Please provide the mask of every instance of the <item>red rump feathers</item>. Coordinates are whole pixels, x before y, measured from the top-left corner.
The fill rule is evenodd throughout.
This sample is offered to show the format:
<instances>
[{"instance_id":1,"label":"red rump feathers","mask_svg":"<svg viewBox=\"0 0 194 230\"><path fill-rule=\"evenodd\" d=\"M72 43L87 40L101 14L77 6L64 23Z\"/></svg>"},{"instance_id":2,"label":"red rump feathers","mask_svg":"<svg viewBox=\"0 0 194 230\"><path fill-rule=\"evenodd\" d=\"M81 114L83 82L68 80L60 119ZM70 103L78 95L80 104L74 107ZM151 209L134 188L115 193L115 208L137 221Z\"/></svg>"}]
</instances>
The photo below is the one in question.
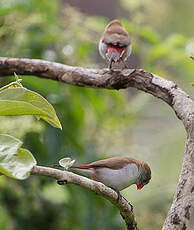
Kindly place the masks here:
<instances>
[{"instance_id":1,"label":"red rump feathers","mask_svg":"<svg viewBox=\"0 0 194 230\"><path fill-rule=\"evenodd\" d=\"M76 165L72 167L74 168L87 169L94 169L94 167L86 164L84 165Z\"/></svg>"},{"instance_id":2,"label":"red rump feathers","mask_svg":"<svg viewBox=\"0 0 194 230\"><path fill-rule=\"evenodd\" d=\"M121 47L114 45L108 45L106 56L109 61L118 62L122 61L122 57L125 51L126 51L126 47Z\"/></svg>"}]
</instances>

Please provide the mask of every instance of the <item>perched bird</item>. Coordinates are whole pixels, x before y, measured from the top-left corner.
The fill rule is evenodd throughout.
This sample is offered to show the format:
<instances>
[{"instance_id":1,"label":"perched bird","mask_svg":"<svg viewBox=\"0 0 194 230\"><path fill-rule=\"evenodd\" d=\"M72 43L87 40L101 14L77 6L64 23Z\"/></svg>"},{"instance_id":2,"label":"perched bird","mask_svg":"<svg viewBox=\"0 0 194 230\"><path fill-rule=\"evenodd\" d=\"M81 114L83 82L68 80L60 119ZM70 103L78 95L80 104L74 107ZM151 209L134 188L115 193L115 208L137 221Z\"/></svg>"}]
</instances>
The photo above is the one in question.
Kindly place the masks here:
<instances>
[{"instance_id":1,"label":"perched bird","mask_svg":"<svg viewBox=\"0 0 194 230\"><path fill-rule=\"evenodd\" d=\"M113 189L118 192L124 189L133 184L137 184L137 190L138 190L142 189L144 185L148 184L151 178L151 172L150 168L146 162L137 160L129 157L112 157L114 158L110 158L93 162L88 164L74 165L70 167L85 174L86 175L91 176L93 180L101 182L107 186L112 188Z\"/></svg>"},{"instance_id":2,"label":"perched bird","mask_svg":"<svg viewBox=\"0 0 194 230\"><path fill-rule=\"evenodd\" d=\"M99 43L99 52L101 56L109 62L109 66L110 70L112 67L112 63L118 63L123 62L125 67L127 68L127 66L125 62L130 55L132 50L131 41L131 40L128 33L122 25L120 21L118 20L113 20L107 25Z\"/></svg>"}]
</instances>

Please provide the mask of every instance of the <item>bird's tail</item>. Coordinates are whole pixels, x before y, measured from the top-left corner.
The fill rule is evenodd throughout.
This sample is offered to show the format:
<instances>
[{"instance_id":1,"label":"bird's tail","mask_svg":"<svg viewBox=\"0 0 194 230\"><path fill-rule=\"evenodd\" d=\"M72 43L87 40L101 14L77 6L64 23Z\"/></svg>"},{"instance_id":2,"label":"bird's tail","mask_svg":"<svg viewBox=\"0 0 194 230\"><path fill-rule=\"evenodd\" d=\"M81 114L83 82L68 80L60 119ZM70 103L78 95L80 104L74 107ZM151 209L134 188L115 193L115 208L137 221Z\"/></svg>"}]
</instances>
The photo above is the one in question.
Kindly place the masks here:
<instances>
[{"instance_id":1,"label":"bird's tail","mask_svg":"<svg viewBox=\"0 0 194 230\"><path fill-rule=\"evenodd\" d=\"M120 58L120 57L119 53L115 52L110 53L109 51L106 55L107 58L109 62L118 62Z\"/></svg>"},{"instance_id":2,"label":"bird's tail","mask_svg":"<svg viewBox=\"0 0 194 230\"><path fill-rule=\"evenodd\" d=\"M125 51L125 48L121 47L113 46L109 46L107 50L106 56L109 62L120 62L122 59L122 57Z\"/></svg>"},{"instance_id":3,"label":"bird's tail","mask_svg":"<svg viewBox=\"0 0 194 230\"><path fill-rule=\"evenodd\" d=\"M85 175L92 176L94 173L94 168L92 166L85 164L87 165L73 165L70 167L74 170L84 174Z\"/></svg>"}]
</instances>

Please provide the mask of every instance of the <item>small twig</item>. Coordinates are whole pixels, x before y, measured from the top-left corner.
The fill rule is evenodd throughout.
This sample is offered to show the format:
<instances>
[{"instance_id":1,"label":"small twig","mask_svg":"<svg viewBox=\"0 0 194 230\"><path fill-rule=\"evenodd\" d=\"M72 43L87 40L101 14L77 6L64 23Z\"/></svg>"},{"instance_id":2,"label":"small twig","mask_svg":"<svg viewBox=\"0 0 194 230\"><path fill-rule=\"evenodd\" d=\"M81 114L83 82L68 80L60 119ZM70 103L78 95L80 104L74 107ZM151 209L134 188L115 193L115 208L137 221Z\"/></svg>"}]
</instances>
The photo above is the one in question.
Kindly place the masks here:
<instances>
[{"instance_id":1,"label":"small twig","mask_svg":"<svg viewBox=\"0 0 194 230\"><path fill-rule=\"evenodd\" d=\"M21 87L22 89L23 85L21 84L22 80L23 79L19 79L16 73L14 71L14 74L16 81L12 82L7 85L4 86L0 88L0 92L1 91L8 88L15 87Z\"/></svg>"},{"instance_id":2,"label":"small twig","mask_svg":"<svg viewBox=\"0 0 194 230\"><path fill-rule=\"evenodd\" d=\"M34 166L32 170L31 169L31 174L36 175L41 175L50 177L57 180L58 181L65 181L65 185L67 183L75 184L83 187L89 189L99 195L102 196L108 200L119 209L121 215L126 224L127 230L138 230L136 220L133 212L133 208L127 200L122 197L118 200L118 196L116 192L110 188L101 183L73 173L72 172L64 171L52 168L40 166ZM58 184L63 185L63 182Z\"/></svg>"}]
</instances>

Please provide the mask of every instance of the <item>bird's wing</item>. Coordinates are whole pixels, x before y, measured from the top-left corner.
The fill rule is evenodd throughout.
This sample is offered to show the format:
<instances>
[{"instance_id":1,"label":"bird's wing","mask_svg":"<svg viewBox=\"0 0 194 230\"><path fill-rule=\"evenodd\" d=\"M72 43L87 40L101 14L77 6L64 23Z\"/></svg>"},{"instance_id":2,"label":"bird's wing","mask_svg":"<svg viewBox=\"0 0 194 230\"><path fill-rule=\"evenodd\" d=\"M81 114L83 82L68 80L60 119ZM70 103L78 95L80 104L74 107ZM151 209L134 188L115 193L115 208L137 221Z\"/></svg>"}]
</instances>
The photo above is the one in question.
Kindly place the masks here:
<instances>
[{"instance_id":1,"label":"bird's wing","mask_svg":"<svg viewBox=\"0 0 194 230\"><path fill-rule=\"evenodd\" d=\"M105 44L110 44L122 47L125 47L129 45L130 43L130 39L128 35L128 34L111 33L110 33L106 33L104 36L103 40Z\"/></svg>"},{"instance_id":2,"label":"bird's wing","mask_svg":"<svg viewBox=\"0 0 194 230\"><path fill-rule=\"evenodd\" d=\"M87 165L94 167L94 168L101 167L109 168L114 169L119 169L126 165L130 163L134 163L138 165L139 165L138 161L132 158L128 157L112 157L114 158L110 158L106 159L93 162Z\"/></svg>"}]
</instances>

